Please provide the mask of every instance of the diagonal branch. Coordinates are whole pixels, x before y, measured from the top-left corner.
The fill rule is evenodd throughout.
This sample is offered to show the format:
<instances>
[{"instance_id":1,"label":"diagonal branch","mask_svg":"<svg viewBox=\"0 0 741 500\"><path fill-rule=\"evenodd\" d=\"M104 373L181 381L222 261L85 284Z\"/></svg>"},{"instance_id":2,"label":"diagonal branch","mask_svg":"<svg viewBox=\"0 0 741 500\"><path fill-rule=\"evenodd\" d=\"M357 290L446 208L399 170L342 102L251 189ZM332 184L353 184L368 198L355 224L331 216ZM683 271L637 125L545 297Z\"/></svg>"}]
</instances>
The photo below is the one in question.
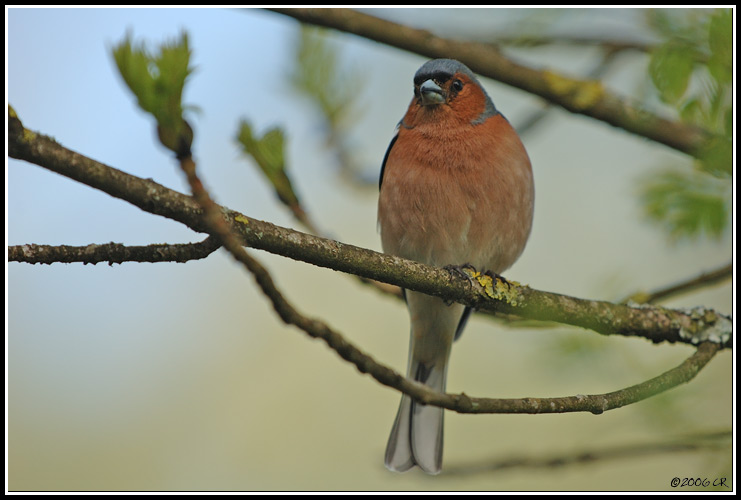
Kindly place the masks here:
<instances>
[{"instance_id":1,"label":"diagonal branch","mask_svg":"<svg viewBox=\"0 0 741 500\"><path fill-rule=\"evenodd\" d=\"M548 115L550 111L555 108L547 102L545 102L543 106L521 121L521 123L515 127L519 135L523 136L531 130ZM614 62L616 57L622 49L614 48L616 49L605 49L604 53L598 64L588 74L588 78L592 80L600 78Z\"/></svg>"},{"instance_id":2,"label":"diagonal branch","mask_svg":"<svg viewBox=\"0 0 741 500\"><path fill-rule=\"evenodd\" d=\"M643 337L655 342L678 342L696 345L705 340L732 347L732 323L730 317L703 308L687 311L648 306L634 306L582 299L538 290L512 282L508 285L501 281L491 282L482 277L472 280L453 275L445 270L281 227L220 207L221 212L241 238L243 244L297 260L387 283L469 305L478 309L508 313L532 319L558 322L590 329L602 334ZM196 231L212 234L213 230L203 217L203 211L192 198L151 181L134 176L95 161L65 148L50 138L24 128L19 119L10 111L8 144L10 157L28 161L71 178L131 203L145 211L178 221Z\"/></svg>"},{"instance_id":3,"label":"diagonal branch","mask_svg":"<svg viewBox=\"0 0 741 500\"><path fill-rule=\"evenodd\" d=\"M175 262L182 263L205 258L220 247L219 243L211 236L200 242L183 244L155 244L143 246L128 246L116 243L98 244L92 244L84 246L77 246L61 245L57 246L37 244L8 246L8 260L18 262L37 264L67 263L80 262L84 264L96 264L102 262L107 262L111 265L124 262Z\"/></svg>"},{"instance_id":4,"label":"diagonal branch","mask_svg":"<svg viewBox=\"0 0 741 500\"><path fill-rule=\"evenodd\" d=\"M475 72L536 95L571 112L585 115L694 156L702 154L703 147L712 135L705 130L658 116L610 92L598 81L580 80L566 77L553 71L536 69L516 62L505 56L498 48L483 43L458 41L439 37L428 31L413 28L349 9L315 9L307 8L293 9L279 8L270 10L296 19L301 22L331 28L353 34L431 58L455 58L467 65Z\"/></svg>"},{"instance_id":5,"label":"diagonal branch","mask_svg":"<svg viewBox=\"0 0 741 500\"><path fill-rule=\"evenodd\" d=\"M197 175L195 163L189 153L186 157L179 157L181 168L185 173L195 199L204 211L204 220L215 237L253 276L265 295L270 299L276 312L285 323L295 325L309 335L323 340L344 359L352 363L363 373L367 373L384 385L396 388L424 404L431 404L463 413L559 413L579 411L587 411L597 414L642 400L691 380L710 360L721 347L717 344L703 341L694 354L677 367L648 381L608 394L554 398L495 399L470 397L464 394L454 395L438 393L419 383L406 378L361 351L320 320L308 318L300 313L289 303L278 289L267 270L243 248L235 229L223 215L221 208L213 201Z\"/></svg>"},{"instance_id":6,"label":"diagonal branch","mask_svg":"<svg viewBox=\"0 0 741 500\"><path fill-rule=\"evenodd\" d=\"M520 36L505 36L481 41L491 45L498 46L506 45L513 46L534 47L548 45L561 45L583 47L598 47L608 52L629 50L647 53L656 48L657 44L634 40L624 39L626 40L612 40L597 36L559 35L552 36L542 35L524 34Z\"/></svg>"}]
</instances>

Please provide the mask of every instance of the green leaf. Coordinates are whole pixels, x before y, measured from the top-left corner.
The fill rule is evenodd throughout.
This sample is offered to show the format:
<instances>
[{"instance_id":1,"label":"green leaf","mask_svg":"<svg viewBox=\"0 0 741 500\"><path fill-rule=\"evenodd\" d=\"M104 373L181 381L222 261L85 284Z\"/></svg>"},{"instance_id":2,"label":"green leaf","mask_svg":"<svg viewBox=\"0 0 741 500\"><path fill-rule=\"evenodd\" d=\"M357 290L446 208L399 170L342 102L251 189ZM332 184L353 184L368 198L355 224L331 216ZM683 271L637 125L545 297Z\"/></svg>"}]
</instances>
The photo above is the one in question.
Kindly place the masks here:
<instances>
[{"instance_id":1,"label":"green leaf","mask_svg":"<svg viewBox=\"0 0 741 500\"><path fill-rule=\"evenodd\" d=\"M716 136L705 145L700 157L699 165L701 170L717 177L723 177L730 179L733 172L733 141L731 137L727 136Z\"/></svg>"},{"instance_id":2,"label":"green leaf","mask_svg":"<svg viewBox=\"0 0 741 500\"><path fill-rule=\"evenodd\" d=\"M697 98L691 98L684 102L680 108L680 115L683 121L687 122L694 123L700 122L703 118L703 113L701 101Z\"/></svg>"},{"instance_id":3,"label":"green leaf","mask_svg":"<svg viewBox=\"0 0 741 500\"><path fill-rule=\"evenodd\" d=\"M285 168L284 153L284 132L279 128L274 128L268 131L260 138L255 137L251 125L243 119L240 123L237 139L245 154L252 158L272 185L277 195L282 202L292 208L299 206L299 201Z\"/></svg>"},{"instance_id":4,"label":"green leaf","mask_svg":"<svg viewBox=\"0 0 741 500\"><path fill-rule=\"evenodd\" d=\"M718 238L729 226L732 196L733 152L733 89L732 84L733 14L730 9L651 9L646 11L647 21L663 43L654 50L649 61L649 76L661 99L675 108L683 121L697 126L709 132L710 138L698 153L692 171L669 170L646 179L640 190L640 196L646 216L664 228L673 239L697 238L704 235Z\"/></svg>"},{"instance_id":5,"label":"green leaf","mask_svg":"<svg viewBox=\"0 0 741 500\"><path fill-rule=\"evenodd\" d=\"M121 76L126 84L138 100L139 106L144 110L150 113L154 113L156 106L154 88L154 81L150 72L150 66L151 60L143 44L133 47L130 38L130 33L126 37L119 45L113 49L113 55Z\"/></svg>"},{"instance_id":6,"label":"green leaf","mask_svg":"<svg viewBox=\"0 0 741 500\"><path fill-rule=\"evenodd\" d=\"M732 106L726 110L724 118L725 119L724 126L724 131L727 138L732 139L733 137L733 121L734 115Z\"/></svg>"},{"instance_id":7,"label":"green leaf","mask_svg":"<svg viewBox=\"0 0 741 500\"><path fill-rule=\"evenodd\" d=\"M144 43L132 44L130 32L119 45L113 48L113 56L123 80L135 96L140 107L154 117L157 122L158 137L163 145L179 155L189 155L193 137L192 129L183 117L182 95L186 81L193 70L190 66L190 51L187 34L182 32L179 40L164 43L154 55L148 52Z\"/></svg>"},{"instance_id":8,"label":"green leaf","mask_svg":"<svg viewBox=\"0 0 741 500\"><path fill-rule=\"evenodd\" d=\"M281 129L277 128L273 128L266 132L258 144L265 159L265 161L274 172L279 172L284 171L285 167L284 158L284 135Z\"/></svg>"},{"instance_id":9,"label":"green leaf","mask_svg":"<svg viewBox=\"0 0 741 500\"><path fill-rule=\"evenodd\" d=\"M709 69L716 80L723 83L730 82L732 78L733 50L733 22L731 9L716 9L711 18L709 24L708 42L711 54L708 64Z\"/></svg>"},{"instance_id":10,"label":"green leaf","mask_svg":"<svg viewBox=\"0 0 741 500\"><path fill-rule=\"evenodd\" d=\"M666 102L672 104L678 102L686 92L694 67L695 56L693 50L686 45L670 42L661 46L652 53L649 65L649 72L654 84L659 91L660 97Z\"/></svg>"},{"instance_id":11,"label":"green leaf","mask_svg":"<svg viewBox=\"0 0 741 500\"><path fill-rule=\"evenodd\" d=\"M675 170L666 170L647 179L640 190L640 195L646 216L651 220L661 224L673 239L694 238L704 234L719 239L729 224L729 183L719 180L697 171L682 172Z\"/></svg>"}]
</instances>

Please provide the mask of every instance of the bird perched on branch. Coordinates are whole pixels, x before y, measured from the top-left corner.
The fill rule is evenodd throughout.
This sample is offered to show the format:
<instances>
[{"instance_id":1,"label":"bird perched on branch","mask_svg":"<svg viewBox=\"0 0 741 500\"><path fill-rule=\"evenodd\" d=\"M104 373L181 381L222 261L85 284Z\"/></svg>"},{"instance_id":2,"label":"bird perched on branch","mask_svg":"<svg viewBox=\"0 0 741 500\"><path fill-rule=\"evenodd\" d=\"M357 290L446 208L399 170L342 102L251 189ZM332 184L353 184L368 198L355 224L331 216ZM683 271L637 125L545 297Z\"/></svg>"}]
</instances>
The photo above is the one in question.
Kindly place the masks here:
<instances>
[{"instance_id":1,"label":"bird perched on branch","mask_svg":"<svg viewBox=\"0 0 741 500\"><path fill-rule=\"evenodd\" d=\"M531 230L534 201L534 187L530 161L519 136L496 107L471 70L459 61L437 58L426 63L414 75L414 96L386 153L381 171L378 216L383 249L386 253L440 267L468 265L498 274L510 267L522 253ZM447 367L453 341L460 336L471 310L459 303L448 304L441 299L410 291L405 294L411 322L410 347L407 376L440 392L444 392ZM441 472L443 441L443 409L414 402L409 396L403 395L386 449L385 464L390 470L402 472L416 465L429 474Z\"/></svg>"}]
</instances>

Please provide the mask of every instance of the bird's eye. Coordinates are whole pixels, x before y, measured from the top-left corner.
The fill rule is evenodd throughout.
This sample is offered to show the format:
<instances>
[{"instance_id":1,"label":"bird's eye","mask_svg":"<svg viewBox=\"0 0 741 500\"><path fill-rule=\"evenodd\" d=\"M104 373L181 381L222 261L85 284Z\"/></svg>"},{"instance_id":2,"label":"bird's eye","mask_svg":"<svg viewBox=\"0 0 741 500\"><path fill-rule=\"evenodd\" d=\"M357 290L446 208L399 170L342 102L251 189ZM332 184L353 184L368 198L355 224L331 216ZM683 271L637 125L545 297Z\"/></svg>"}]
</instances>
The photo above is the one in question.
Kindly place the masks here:
<instances>
[{"instance_id":1,"label":"bird's eye","mask_svg":"<svg viewBox=\"0 0 741 500\"><path fill-rule=\"evenodd\" d=\"M459 92L463 87L463 82L460 80L457 79L453 81L451 86L454 91Z\"/></svg>"}]
</instances>

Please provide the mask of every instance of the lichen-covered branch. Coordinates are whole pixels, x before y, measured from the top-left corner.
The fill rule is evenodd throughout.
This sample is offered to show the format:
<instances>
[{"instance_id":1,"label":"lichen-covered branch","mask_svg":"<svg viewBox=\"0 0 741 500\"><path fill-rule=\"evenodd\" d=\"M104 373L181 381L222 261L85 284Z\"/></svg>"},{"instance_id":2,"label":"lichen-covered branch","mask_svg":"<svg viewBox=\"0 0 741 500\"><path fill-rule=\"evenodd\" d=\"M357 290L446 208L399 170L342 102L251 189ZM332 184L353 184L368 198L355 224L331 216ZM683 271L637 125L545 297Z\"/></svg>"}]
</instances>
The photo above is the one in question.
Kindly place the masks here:
<instances>
[{"instance_id":1,"label":"lichen-covered branch","mask_svg":"<svg viewBox=\"0 0 741 500\"><path fill-rule=\"evenodd\" d=\"M219 248L219 243L211 236L200 242L183 244L154 244L143 246L129 246L118 243L92 244L84 246L23 244L8 247L8 261L36 264L71 263L95 264L107 261L110 265L126 262L176 262L181 263L205 258Z\"/></svg>"},{"instance_id":2,"label":"lichen-covered branch","mask_svg":"<svg viewBox=\"0 0 741 500\"><path fill-rule=\"evenodd\" d=\"M508 284L483 275L469 280L434 267L285 228L252 218L220 206L222 215L245 245L301 261L387 283L469 305L478 309L508 313L527 318L564 323L590 329L600 333L642 337L655 342L678 342L696 345L707 340L728 348L732 346L732 323L730 318L714 311L699 308L689 311L650 306L634 306L581 299L549 292L538 291L512 281ZM160 185L153 181L139 178L100 163L65 148L46 136L25 129L14 113L9 113L9 156L39 165L122 199L146 211L178 221L196 231L212 234L213 230L205 220L203 211L193 198Z\"/></svg>"},{"instance_id":3,"label":"lichen-covered branch","mask_svg":"<svg viewBox=\"0 0 741 500\"><path fill-rule=\"evenodd\" d=\"M562 46L591 47L598 47L607 52L620 51L626 51L628 50L647 53L656 48L657 44L633 40L606 39L600 34L595 34L595 36L584 35L584 36L564 34L554 35L553 36L538 34L524 34L520 36L497 36L483 41L495 46L500 46L507 45L511 46L532 47L557 45Z\"/></svg>"},{"instance_id":4,"label":"lichen-covered branch","mask_svg":"<svg viewBox=\"0 0 741 500\"><path fill-rule=\"evenodd\" d=\"M194 197L204 211L204 220L211 230L211 234L250 272L283 321L296 326L311 336L323 340L344 359L352 363L363 373L367 373L384 385L396 388L424 404L431 404L462 413L559 413L579 411L587 411L597 414L642 400L691 380L721 348L717 343L702 342L694 354L677 367L655 378L633 386L607 394L556 398L495 399L470 397L464 394L456 395L438 393L419 383L406 378L384 365L379 363L346 340L322 321L309 318L301 314L289 303L278 289L266 269L243 248L241 242L222 214L221 207L215 204L197 175L195 163L190 155L183 157L178 154L181 167L186 176ZM473 278L481 276L476 273Z\"/></svg>"},{"instance_id":5,"label":"lichen-covered branch","mask_svg":"<svg viewBox=\"0 0 741 500\"><path fill-rule=\"evenodd\" d=\"M679 366L649 381L608 394L556 398L491 399L438 393L403 376L364 353L323 322L300 314L283 296L264 267L241 246L245 243L327 267L332 267L368 277L397 276L400 286L445 297L459 295L472 305L480 304L495 308L500 302L516 308L522 303L537 306L539 294L549 295L512 283L506 284L475 273L471 278L482 285L478 290L464 278L456 277L446 271L271 225L220 207L213 202L196 173L196 167L189 153L185 154L179 149L177 155L195 198L167 189L154 182L129 175L68 150L49 138L26 129L9 107L9 153L11 157L26 160L98 188L153 213L167 213L195 230L209 233L250 271L282 320L323 341L343 358L384 385L395 388L421 402L464 413L555 413L588 411L596 414L641 400L691 380L722 347L719 343L703 341L692 356ZM565 305L581 300L559 296ZM650 311L643 321L655 319L655 311ZM308 257L302 253L301 248L308 249Z\"/></svg>"},{"instance_id":6,"label":"lichen-covered branch","mask_svg":"<svg viewBox=\"0 0 741 500\"><path fill-rule=\"evenodd\" d=\"M276 8L270 10L296 19L301 22L331 28L349 33L432 58L454 58L464 63L477 73L541 97L551 103L574 113L582 114L694 156L703 155L703 148L711 137L710 133L697 127L663 118L611 93L599 82L570 78L553 71L536 69L517 62L505 56L498 48L485 43L457 41L437 36L428 31L413 28L349 9Z\"/></svg>"}]
</instances>

